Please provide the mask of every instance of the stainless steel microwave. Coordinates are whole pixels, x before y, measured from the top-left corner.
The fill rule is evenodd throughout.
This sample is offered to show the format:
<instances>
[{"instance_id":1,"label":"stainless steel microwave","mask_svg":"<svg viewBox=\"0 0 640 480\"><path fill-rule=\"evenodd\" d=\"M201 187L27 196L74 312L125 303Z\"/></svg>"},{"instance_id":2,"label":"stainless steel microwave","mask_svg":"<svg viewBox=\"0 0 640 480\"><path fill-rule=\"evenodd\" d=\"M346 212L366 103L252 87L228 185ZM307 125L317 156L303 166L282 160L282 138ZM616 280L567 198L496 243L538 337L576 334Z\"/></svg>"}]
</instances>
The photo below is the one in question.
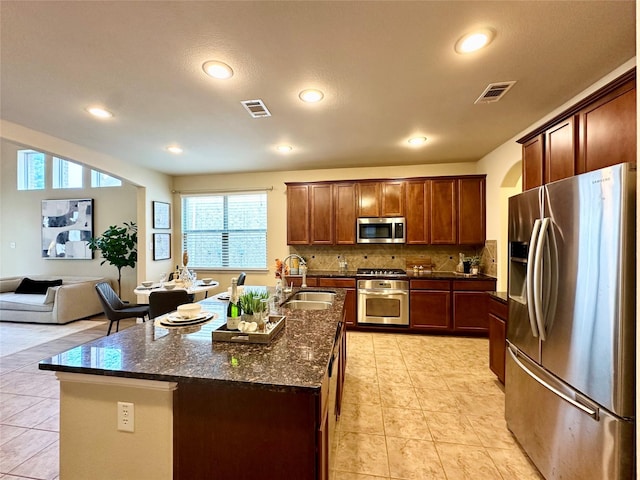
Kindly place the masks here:
<instances>
[{"instance_id":1,"label":"stainless steel microwave","mask_svg":"<svg viewBox=\"0 0 640 480\"><path fill-rule=\"evenodd\" d=\"M405 243L405 217L387 218L367 218L357 218L357 243Z\"/></svg>"}]
</instances>

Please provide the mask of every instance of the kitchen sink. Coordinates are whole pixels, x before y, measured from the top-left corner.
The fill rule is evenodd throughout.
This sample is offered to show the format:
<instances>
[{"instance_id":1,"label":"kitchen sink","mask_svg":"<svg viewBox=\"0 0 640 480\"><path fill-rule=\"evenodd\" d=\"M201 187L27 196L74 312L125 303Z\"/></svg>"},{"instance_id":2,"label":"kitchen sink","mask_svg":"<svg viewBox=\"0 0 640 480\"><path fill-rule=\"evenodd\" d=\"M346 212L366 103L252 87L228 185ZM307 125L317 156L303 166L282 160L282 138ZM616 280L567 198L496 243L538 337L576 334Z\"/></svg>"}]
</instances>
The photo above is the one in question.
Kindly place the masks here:
<instances>
[{"instance_id":1,"label":"kitchen sink","mask_svg":"<svg viewBox=\"0 0 640 480\"><path fill-rule=\"evenodd\" d=\"M294 294L291 298L291 300L309 301L326 302L333 303L335 296L335 292L323 291L301 291Z\"/></svg>"},{"instance_id":2,"label":"kitchen sink","mask_svg":"<svg viewBox=\"0 0 640 480\"><path fill-rule=\"evenodd\" d=\"M331 302L322 301L300 300L293 299L284 303L282 306L294 310L325 310L331 308L332 304Z\"/></svg>"}]
</instances>

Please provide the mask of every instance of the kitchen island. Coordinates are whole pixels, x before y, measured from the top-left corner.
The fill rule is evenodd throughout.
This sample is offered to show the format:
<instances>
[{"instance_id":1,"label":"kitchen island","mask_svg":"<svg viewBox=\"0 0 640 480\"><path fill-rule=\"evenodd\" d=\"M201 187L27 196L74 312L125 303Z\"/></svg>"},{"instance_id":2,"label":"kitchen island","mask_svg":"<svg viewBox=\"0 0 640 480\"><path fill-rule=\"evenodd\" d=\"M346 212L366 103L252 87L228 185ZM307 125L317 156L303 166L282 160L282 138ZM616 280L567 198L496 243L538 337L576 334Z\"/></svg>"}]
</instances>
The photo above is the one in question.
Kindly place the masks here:
<instances>
[{"instance_id":1,"label":"kitchen island","mask_svg":"<svg viewBox=\"0 0 640 480\"><path fill-rule=\"evenodd\" d=\"M243 344L212 341L212 331L225 323L226 303L212 299L202 300L203 309L217 313L219 318L204 325L197 332L182 334L146 323L77 347L41 362L40 369L56 371L60 381L60 478L80 478L90 471L92 478L181 479L210 478L275 478L328 479L333 431L339 410L342 380L344 375L346 338L342 320L345 292L333 288L337 295L329 310L280 310L286 317L286 326L270 344ZM133 432L119 431L117 427L117 402L134 403Z\"/></svg>"}]
</instances>

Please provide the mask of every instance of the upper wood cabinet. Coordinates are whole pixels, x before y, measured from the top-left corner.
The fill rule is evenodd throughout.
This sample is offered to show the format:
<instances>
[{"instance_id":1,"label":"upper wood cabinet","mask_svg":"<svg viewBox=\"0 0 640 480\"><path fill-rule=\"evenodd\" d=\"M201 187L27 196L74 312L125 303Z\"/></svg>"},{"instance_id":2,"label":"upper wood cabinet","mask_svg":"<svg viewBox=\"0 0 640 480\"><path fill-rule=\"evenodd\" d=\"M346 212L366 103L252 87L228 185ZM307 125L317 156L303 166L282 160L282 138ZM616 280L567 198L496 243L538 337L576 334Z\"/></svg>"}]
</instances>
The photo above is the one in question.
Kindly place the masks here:
<instances>
[{"instance_id":1,"label":"upper wood cabinet","mask_svg":"<svg viewBox=\"0 0 640 480\"><path fill-rule=\"evenodd\" d=\"M430 212L431 190L431 180L417 180L415 181L407 181L405 184L405 202L406 208L405 212L406 222L406 244L426 244L430 243Z\"/></svg>"},{"instance_id":2,"label":"upper wood cabinet","mask_svg":"<svg viewBox=\"0 0 640 480\"><path fill-rule=\"evenodd\" d=\"M309 185L305 184L298 184L294 185L287 185L287 243L290 245L305 245L309 244Z\"/></svg>"},{"instance_id":3,"label":"upper wood cabinet","mask_svg":"<svg viewBox=\"0 0 640 480\"><path fill-rule=\"evenodd\" d=\"M333 185L334 191L335 231L335 244L340 245L352 245L356 243L356 183L338 183Z\"/></svg>"},{"instance_id":4,"label":"upper wood cabinet","mask_svg":"<svg viewBox=\"0 0 640 480\"><path fill-rule=\"evenodd\" d=\"M407 180L287 183L287 237L289 245L356 245L356 221L358 216L391 217L406 217L406 243L418 245L437 244L482 244L485 239L485 176L476 175L459 177L413 178Z\"/></svg>"},{"instance_id":5,"label":"upper wood cabinet","mask_svg":"<svg viewBox=\"0 0 640 480\"><path fill-rule=\"evenodd\" d=\"M457 230L458 234L457 243L467 245L475 245L484 244L486 237L486 203L485 185L486 181L484 176L478 177L461 178L457 179L458 211L457 220Z\"/></svg>"},{"instance_id":6,"label":"upper wood cabinet","mask_svg":"<svg viewBox=\"0 0 640 480\"><path fill-rule=\"evenodd\" d=\"M451 178L431 179L431 195L429 206L431 223L430 244L455 244L457 240L457 184L455 179Z\"/></svg>"},{"instance_id":7,"label":"upper wood cabinet","mask_svg":"<svg viewBox=\"0 0 640 480\"><path fill-rule=\"evenodd\" d=\"M316 245L332 245L334 242L334 207L333 184L311 184L309 192L310 210L310 243Z\"/></svg>"},{"instance_id":8,"label":"upper wood cabinet","mask_svg":"<svg viewBox=\"0 0 640 480\"><path fill-rule=\"evenodd\" d=\"M374 181L370 182L362 182L358 183L358 217L399 217L404 216L404 181Z\"/></svg>"},{"instance_id":9,"label":"upper wood cabinet","mask_svg":"<svg viewBox=\"0 0 640 480\"><path fill-rule=\"evenodd\" d=\"M523 191L550 182L624 162L636 163L637 138L636 133L636 73L633 69L568 109L537 129L517 141L522 144L523 166Z\"/></svg>"},{"instance_id":10,"label":"upper wood cabinet","mask_svg":"<svg viewBox=\"0 0 640 480\"><path fill-rule=\"evenodd\" d=\"M536 187L541 186L544 182L543 172L544 152L544 134L540 134L523 144L522 148L523 156L523 190L527 190Z\"/></svg>"},{"instance_id":11,"label":"upper wood cabinet","mask_svg":"<svg viewBox=\"0 0 640 480\"><path fill-rule=\"evenodd\" d=\"M570 117L545 132L545 156L544 161L545 183L548 183L575 175L575 161L576 157L575 140L574 118Z\"/></svg>"},{"instance_id":12,"label":"upper wood cabinet","mask_svg":"<svg viewBox=\"0 0 640 480\"><path fill-rule=\"evenodd\" d=\"M581 111L579 115L580 131L580 144L578 164L579 173L590 171L624 162L636 162L637 137L636 132L636 97L635 78Z\"/></svg>"}]
</instances>

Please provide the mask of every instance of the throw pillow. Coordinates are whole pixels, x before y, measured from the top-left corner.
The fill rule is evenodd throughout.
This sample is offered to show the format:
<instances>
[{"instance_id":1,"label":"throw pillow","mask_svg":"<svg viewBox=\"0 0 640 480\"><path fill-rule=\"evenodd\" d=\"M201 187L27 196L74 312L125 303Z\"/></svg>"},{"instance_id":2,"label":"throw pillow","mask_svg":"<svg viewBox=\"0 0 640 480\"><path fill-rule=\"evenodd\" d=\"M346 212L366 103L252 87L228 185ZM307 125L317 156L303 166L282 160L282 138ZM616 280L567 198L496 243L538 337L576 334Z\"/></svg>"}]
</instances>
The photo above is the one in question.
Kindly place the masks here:
<instances>
[{"instance_id":1,"label":"throw pillow","mask_svg":"<svg viewBox=\"0 0 640 480\"><path fill-rule=\"evenodd\" d=\"M35 280L25 277L17 288L15 293L24 294L39 294L43 295L47 293L48 288L62 285L62 279L52 280Z\"/></svg>"}]
</instances>

